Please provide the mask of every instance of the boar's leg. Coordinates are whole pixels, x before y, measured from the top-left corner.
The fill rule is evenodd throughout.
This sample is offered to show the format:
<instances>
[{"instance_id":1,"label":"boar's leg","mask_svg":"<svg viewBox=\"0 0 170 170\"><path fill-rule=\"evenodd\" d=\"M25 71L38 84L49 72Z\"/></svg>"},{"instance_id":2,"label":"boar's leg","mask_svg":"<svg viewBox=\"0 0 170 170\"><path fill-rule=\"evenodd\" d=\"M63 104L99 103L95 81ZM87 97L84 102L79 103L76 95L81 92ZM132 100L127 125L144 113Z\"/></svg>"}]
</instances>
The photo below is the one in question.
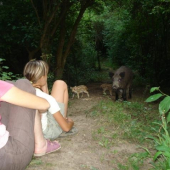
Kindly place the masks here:
<instances>
[{"instance_id":1,"label":"boar's leg","mask_svg":"<svg viewBox=\"0 0 170 170\"><path fill-rule=\"evenodd\" d=\"M116 99L114 100L118 100L118 90L116 90L115 93Z\"/></svg>"},{"instance_id":2,"label":"boar's leg","mask_svg":"<svg viewBox=\"0 0 170 170\"><path fill-rule=\"evenodd\" d=\"M121 88L119 91L119 99L123 99L123 95L122 97L123 93L123 90Z\"/></svg>"},{"instance_id":3,"label":"boar's leg","mask_svg":"<svg viewBox=\"0 0 170 170\"><path fill-rule=\"evenodd\" d=\"M132 97L132 88L129 88L129 99L133 98Z\"/></svg>"},{"instance_id":4,"label":"boar's leg","mask_svg":"<svg viewBox=\"0 0 170 170\"><path fill-rule=\"evenodd\" d=\"M128 100L126 98L126 89L123 89L123 93L122 96L124 101Z\"/></svg>"}]
</instances>

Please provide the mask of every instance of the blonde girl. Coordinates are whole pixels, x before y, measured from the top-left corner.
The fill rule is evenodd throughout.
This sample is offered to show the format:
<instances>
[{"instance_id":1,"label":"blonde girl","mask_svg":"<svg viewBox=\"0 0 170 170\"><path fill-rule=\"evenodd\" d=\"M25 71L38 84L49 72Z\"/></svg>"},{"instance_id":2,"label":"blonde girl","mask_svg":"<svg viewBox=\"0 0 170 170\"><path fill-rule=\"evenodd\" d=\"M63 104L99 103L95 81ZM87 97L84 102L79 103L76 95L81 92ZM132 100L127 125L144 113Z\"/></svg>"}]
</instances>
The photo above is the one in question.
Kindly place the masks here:
<instances>
[{"instance_id":1,"label":"blonde girl","mask_svg":"<svg viewBox=\"0 0 170 170\"><path fill-rule=\"evenodd\" d=\"M36 95L40 97L44 98L50 103L50 107L47 112L44 112L41 116L42 127L44 136L47 139L55 139L60 136L64 134L67 135L71 135L75 133L76 133L77 129L73 128L74 122L69 118L67 118L68 102L68 90L67 85L64 81L60 80L55 81L52 88L51 95L49 95L48 84L47 86L48 65L47 63L41 60L32 60L25 65L24 71L24 75L30 82L36 90ZM63 131L66 132L70 132L68 133L62 133Z\"/></svg>"}]
</instances>

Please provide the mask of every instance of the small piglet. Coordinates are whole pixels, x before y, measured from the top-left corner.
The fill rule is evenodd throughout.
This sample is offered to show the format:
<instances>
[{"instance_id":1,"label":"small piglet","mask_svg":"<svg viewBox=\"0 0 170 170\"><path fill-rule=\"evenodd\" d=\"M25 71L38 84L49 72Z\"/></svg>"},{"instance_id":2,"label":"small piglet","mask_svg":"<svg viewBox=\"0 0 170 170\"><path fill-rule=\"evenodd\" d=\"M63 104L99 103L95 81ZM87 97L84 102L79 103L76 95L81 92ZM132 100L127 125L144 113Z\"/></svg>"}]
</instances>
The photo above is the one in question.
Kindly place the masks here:
<instances>
[{"instance_id":1,"label":"small piglet","mask_svg":"<svg viewBox=\"0 0 170 170\"><path fill-rule=\"evenodd\" d=\"M79 98L79 94L82 93L82 96L80 97L83 97L83 93L86 93L89 98L89 94L87 86L83 85L79 85L79 86L70 87L71 91L72 89L73 95L73 99L74 97L74 93L77 94L78 100Z\"/></svg>"},{"instance_id":2,"label":"small piglet","mask_svg":"<svg viewBox=\"0 0 170 170\"><path fill-rule=\"evenodd\" d=\"M118 69L113 73L114 72L109 72L109 76L111 77L113 82L112 86L115 91L116 96L116 100L118 100L118 94L120 90L124 92L122 92L122 97L125 102L127 100L126 93L130 93L129 94L128 98L131 98L132 96L132 87L133 73L131 69L125 66L122 66Z\"/></svg>"}]
</instances>

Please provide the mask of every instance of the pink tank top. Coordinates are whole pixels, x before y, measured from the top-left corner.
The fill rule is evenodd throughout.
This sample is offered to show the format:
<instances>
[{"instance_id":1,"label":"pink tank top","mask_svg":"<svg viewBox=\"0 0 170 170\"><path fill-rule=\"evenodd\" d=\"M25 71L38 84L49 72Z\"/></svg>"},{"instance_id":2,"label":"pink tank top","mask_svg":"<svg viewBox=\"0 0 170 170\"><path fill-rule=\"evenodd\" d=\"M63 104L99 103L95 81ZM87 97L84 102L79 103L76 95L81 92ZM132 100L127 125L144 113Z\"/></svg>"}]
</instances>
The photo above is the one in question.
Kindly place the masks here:
<instances>
[{"instance_id":1,"label":"pink tank top","mask_svg":"<svg viewBox=\"0 0 170 170\"><path fill-rule=\"evenodd\" d=\"M0 99L1 101L1 97L12 87L13 87L13 84L8 83L4 81L0 80Z\"/></svg>"},{"instance_id":2,"label":"pink tank top","mask_svg":"<svg viewBox=\"0 0 170 170\"><path fill-rule=\"evenodd\" d=\"M4 146L5 146L8 140L9 134L10 133L6 130L6 126L1 123L1 114L0 117L0 149ZM1 98L7 91L13 87L13 85L4 81L1 81L0 79L0 101L2 101Z\"/></svg>"}]
</instances>

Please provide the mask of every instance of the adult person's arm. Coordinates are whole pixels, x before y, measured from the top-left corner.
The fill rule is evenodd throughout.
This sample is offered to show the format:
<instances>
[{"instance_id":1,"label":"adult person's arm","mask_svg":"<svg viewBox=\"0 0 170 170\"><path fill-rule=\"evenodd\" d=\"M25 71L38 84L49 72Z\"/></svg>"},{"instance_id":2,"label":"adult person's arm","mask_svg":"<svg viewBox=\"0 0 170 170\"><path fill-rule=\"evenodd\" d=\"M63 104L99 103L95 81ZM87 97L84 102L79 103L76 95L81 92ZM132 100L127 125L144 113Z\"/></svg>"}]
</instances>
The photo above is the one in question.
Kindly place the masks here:
<instances>
[{"instance_id":1,"label":"adult person's arm","mask_svg":"<svg viewBox=\"0 0 170 170\"><path fill-rule=\"evenodd\" d=\"M51 105L47 102L48 101L44 99L34 95L21 90L14 86L4 94L1 98L1 100L5 101L12 104L18 105L24 107L30 108L32 109L36 109L40 111L41 112L45 112L50 106Z\"/></svg>"}]
</instances>

